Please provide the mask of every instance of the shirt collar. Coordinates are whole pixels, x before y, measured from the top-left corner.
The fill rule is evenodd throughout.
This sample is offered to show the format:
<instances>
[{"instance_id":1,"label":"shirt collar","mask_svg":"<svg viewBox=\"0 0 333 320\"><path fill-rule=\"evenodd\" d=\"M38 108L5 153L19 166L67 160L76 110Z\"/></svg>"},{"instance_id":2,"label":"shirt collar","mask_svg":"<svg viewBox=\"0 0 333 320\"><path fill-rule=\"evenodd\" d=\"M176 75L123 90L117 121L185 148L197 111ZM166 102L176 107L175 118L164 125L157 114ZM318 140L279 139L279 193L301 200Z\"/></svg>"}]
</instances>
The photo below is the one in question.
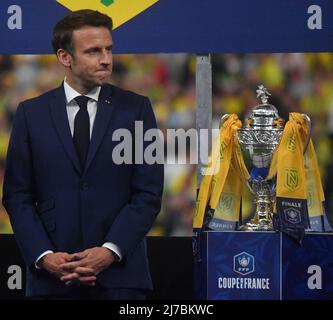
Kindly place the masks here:
<instances>
[{"instance_id":1,"label":"shirt collar","mask_svg":"<svg viewBox=\"0 0 333 320\"><path fill-rule=\"evenodd\" d=\"M68 104L74 99L78 96L81 96L81 94L79 93L68 84L65 78L64 83L64 88L66 99L66 104ZM97 86L88 93L84 95L86 96L96 101L96 102L98 101L98 97L101 89L101 86Z\"/></svg>"}]
</instances>

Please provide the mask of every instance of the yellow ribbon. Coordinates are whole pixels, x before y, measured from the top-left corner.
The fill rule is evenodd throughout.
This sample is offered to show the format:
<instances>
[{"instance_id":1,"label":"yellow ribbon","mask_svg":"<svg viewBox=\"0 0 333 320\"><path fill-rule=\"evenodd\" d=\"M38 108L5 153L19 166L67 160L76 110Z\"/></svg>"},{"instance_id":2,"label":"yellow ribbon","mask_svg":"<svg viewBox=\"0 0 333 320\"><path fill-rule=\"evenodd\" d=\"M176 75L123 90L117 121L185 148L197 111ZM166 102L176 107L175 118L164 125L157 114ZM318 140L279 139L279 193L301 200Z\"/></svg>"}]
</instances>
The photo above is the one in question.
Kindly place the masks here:
<instances>
[{"instance_id":1,"label":"yellow ribbon","mask_svg":"<svg viewBox=\"0 0 333 320\"><path fill-rule=\"evenodd\" d=\"M212 150L211 161L204 174L197 199L195 216L193 222L193 228L201 228L204 218L207 205L214 210L214 218L230 221L238 221L239 217L242 188L250 176L244 162L241 149L236 135L242 124L236 114L231 114L220 128L218 139L214 141ZM316 155L311 138L304 155L304 149L308 139L309 129L303 116L298 113L290 113L289 120L286 124L279 144L274 153L266 180L271 179L277 175L277 197L308 199L308 212L310 217L323 215L324 211L322 205L324 197Z\"/></svg>"},{"instance_id":2,"label":"yellow ribbon","mask_svg":"<svg viewBox=\"0 0 333 320\"><path fill-rule=\"evenodd\" d=\"M320 216L324 214L323 202L325 201L323 189L320 176L319 168L316 155L312 141L310 140L308 148L305 154L305 171L307 183L307 197L308 213L310 217Z\"/></svg>"},{"instance_id":3,"label":"yellow ribbon","mask_svg":"<svg viewBox=\"0 0 333 320\"><path fill-rule=\"evenodd\" d=\"M307 199L309 217L321 215L324 213L322 204L324 200L324 196L317 159L311 138L307 147L306 145L309 133L309 129L303 116L299 113L289 113L289 120L286 124L279 144L273 155L272 161L267 179L270 179L277 174L277 187L276 196L281 197L301 199ZM307 149L304 155L304 148Z\"/></svg>"},{"instance_id":4,"label":"yellow ribbon","mask_svg":"<svg viewBox=\"0 0 333 320\"><path fill-rule=\"evenodd\" d=\"M301 131L304 131L305 121L301 114L294 113L290 113L289 119L284 128L280 142L273 155L270 168L267 179L268 180L272 178L277 174L277 191L276 193L278 197L283 197L301 199L306 199L306 182L304 166L304 158L303 154L304 146L304 136Z\"/></svg>"},{"instance_id":5,"label":"yellow ribbon","mask_svg":"<svg viewBox=\"0 0 333 320\"><path fill-rule=\"evenodd\" d=\"M193 227L198 229L202 227L204 217L207 204L214 210L218 207L215 217L222 218L231 221L237 221L240 207L241 190L243 185L239 177L239 172L244 172L245 179L249 177L248 173L242 158L239 144L236 136L237 130L243 126L236 114L231 114L228 118L222 125L219 132L218 140L213 143L211 162L207 168L203 177L197 199L195 216L193 222Z\"/></svg>"},{"instance_id":6,"label":"yellow ribbon","mask_svg":"<svg viewBox=\"0 0 333 320\"><path fill-rule=\"evenodd\" d=\"M215 209L214 216L215 219L234 222L239 220L239 216L241 199L243 184L239 177L238 172L234 169L232 165L229 168L228 175L224 184L222 193L221 193L218 204Z\"/></svg>"}]
</instances>

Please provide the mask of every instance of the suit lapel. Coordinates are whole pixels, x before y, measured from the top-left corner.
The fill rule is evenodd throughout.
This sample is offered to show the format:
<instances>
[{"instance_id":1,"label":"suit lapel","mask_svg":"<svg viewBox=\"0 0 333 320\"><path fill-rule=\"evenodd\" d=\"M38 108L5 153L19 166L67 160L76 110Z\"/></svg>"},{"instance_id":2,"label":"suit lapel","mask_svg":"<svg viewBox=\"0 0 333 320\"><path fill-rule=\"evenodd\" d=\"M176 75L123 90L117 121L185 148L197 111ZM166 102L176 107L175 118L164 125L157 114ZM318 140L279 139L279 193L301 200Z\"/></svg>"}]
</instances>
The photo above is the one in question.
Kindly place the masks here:
<instances>
[{"instance_id":1,"label":"suit lapel","mask_svg":"<svg viewBox=\"0 0 333 320\"><path fill-rule=\"evenodd\" d=\"M50 105L51 116L52 116L58 135L63 145L66 152L73 164L80 175L82 172L78 158L75 150L71 133L69 125L67 112L66 107L66 100L63 85L62 85L54 91L54 98Z\"/></svg>"},{"instance_id":2,"label":"suit lapel","mask_svg":"<svg viewBox=\"0 0 333 320\"><path fill-rule=\"evenodd\" d=\"M109 85L102 86L98 101L97 111L93 128L91 140L85 166L84 173L87 171L102 141L108 127L114 107L114 102L111 96L112 87Z\"/></svg>"}]
</instances>

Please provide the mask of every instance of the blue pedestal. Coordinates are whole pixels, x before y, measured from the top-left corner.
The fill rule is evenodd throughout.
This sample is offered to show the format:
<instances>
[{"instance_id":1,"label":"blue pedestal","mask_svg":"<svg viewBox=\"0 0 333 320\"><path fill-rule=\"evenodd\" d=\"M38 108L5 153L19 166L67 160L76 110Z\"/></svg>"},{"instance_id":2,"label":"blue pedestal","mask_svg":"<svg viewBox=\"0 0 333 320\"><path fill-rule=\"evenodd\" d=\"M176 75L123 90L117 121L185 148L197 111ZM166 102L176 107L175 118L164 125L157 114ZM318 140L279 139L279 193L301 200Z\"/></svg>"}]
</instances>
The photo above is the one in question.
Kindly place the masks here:
<instances>
[{"instance_id":1,"label":"blue pedestal","mask_svg":"<svg viewBox=\"0 0 333 320\"><path fill-rule=\"evenodd\" d=\"M273 232L226 232L209 231L200 233L195 237L194 248L195 295L197 299L218 300L278 300L301 299L333 299L333 234L311 233L306 234L302 244L298 244L284 234Z\"/></svg>"}]
</instances>

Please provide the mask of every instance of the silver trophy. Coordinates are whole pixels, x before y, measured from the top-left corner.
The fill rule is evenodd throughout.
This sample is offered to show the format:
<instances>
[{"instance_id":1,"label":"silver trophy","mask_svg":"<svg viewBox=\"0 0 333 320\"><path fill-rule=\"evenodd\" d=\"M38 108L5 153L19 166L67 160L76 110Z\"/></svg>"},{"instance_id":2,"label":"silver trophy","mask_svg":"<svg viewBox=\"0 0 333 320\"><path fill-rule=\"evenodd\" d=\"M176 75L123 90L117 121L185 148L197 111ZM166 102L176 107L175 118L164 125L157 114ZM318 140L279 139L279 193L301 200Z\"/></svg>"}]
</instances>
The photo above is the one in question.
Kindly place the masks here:
<instances>
[{"instance_id":1,"label":"silver trophy","mask_svg":"<svg viewBox=\"0 0 333 320\"><path fill-rule=\"evenodd\" d=\"M248 222L240 227L240 230L247 231L264 231L273 230L272 214L275 202L276 186L276 179L265 180L270 166L273 154L281 138L284 126L284 120L279 117L278 110L272 105L268 103L268 99L271 94L267 90L264 86L260 85L256 91L257 97L261 99L261 104L257 105L250 113L245 125L242 129L238 130L237 138L241 146L245 163L250 173L251 177L247 183L250 190L254 195L254 200L255 208L253 218Z\"/></svg>"},{"instance_id":2,"label":"silver trophy","mask_svg":"<svg viewBox=\"0 0 333 320\"><path fill-rule=\"evenodd\" d=\"M268 231L273 230L273 210L276 200L276 178L274 177L270 180L265 179L268 174L273 154L282 136L285 121L279 116L278 111L274 106L268 103L268 99L271 94L267 90L263 85L260 85L256 91L261 103L253 108L248 117L245 125L242 129L238 130L237 137L241 147L245 163L249 171L251 176L247 184L254 197L254 203L255 207L252 219L248 222L240 227L239 230L246 231ZM309 129L309 134L304 147L304 153L310 140L311 123L310 118L305 114L303 114Z\"/></svg>"}]
</instances>

